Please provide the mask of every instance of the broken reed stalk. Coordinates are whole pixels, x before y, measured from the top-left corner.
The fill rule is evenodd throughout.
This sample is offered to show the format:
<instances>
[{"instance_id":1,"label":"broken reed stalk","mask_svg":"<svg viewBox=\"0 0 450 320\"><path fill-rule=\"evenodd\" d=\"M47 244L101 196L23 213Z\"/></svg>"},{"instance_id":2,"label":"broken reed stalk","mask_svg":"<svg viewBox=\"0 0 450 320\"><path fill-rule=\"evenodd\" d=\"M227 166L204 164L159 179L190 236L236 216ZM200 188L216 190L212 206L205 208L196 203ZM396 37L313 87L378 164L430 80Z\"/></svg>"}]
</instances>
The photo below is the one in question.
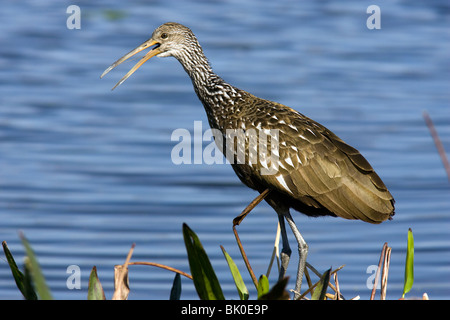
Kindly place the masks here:
<instances>
[{"instance_id":1,"label":"broken reed stalk","mask_svg":"<svg viewBox=\"0 0 450 320\"><path fill-rule=\"evenodd\" d=\"M387 283L389 267L390 263L391 248L387 246L385 253L383 266L381 284L381 288L380 299L385 301L386 297Z\"/></svg>"},{"instance_id":2,"label":"broken reed stalk","mask_svg":"<svg viewBox=\"0 0 450 320\"><path fill-rule=\"evenodd\" d=\"M244 209L240 215L233 219L233 232L235 236L239 249L244 260L246 266L249 272L253 282L256 288L258 288L258 281L251 267L246 254L239 237L236 228L251 211L254 208L271 192L268 188L257 197Z\"/></svg>"},{"instance_id":3,"label":"broken reed stalk","mask_svg":"<svg viewBox=\"0 0 450 320\"><path fill-rule=\"evenodd\" d=\"M133 243L128 253L126 260L124 264L115 266L115 276L114 278L115 290L111 300L126 300L130 291L128 283L128 265L135 247L135 243Z\"/></svg>"},{"instance_id":4,"label":"broken reed stalk","mask_svg":"<svg viewBox=\"0 0 450 320\"><path fill-rule=\"evenodd\" d=\"M150 262L141 262L137 261L139 262L129 262L128 266L129 265L143 265L159 267L160 268L174 272L184 276L192 280L193 279L191 275L187 273L182 271L175 268L170 267L162 264Z\"/></svg>"},{"instance_id":5,"label":"broken reed stalk","mask_svg":"<svg viewBox=\"0 0 450 320\"><path fill-rule=\"evenodd\" d=\"M240 215L233 219L233 226L239 225L242 221L251 211L253 209L271 192L269 191L271 190L267 189L264 191L259 195L242 211Z\"/></svg>"},{"instance_id":6,"label":"broken reed stalk","mask_svg":"<svg viewBox=\"0 0 450 320\"><path fill-rule=\"evenodd\" d=\"M391 248L387 246L387 242L385 242L382 249L380 256L379 262L375 277L371 294L370 299L370 300L374 300L377 286L378 286L378 282L380 275L380 270L382 270L381 291L381 299L384 300L386 296L387 281L389 265L390 261Z\"/></svg>"},{"instance_id":7,"label":"broken reed stalk","mask_svg":"<svg viewBox=\"0 0 450 320\"><path fill-rule=\"evenodd\" d=\"M335 286L336 286L335 300L340 300L340 290L338 278L338 274L336 272L334 275Z\"/></svg>"},{"instance_id":8,"label":"broken reed stalk","mask_svg":"<svg viewBox=\"0 0 450 320\"><path fill-rule=\"evenodd\" d=\"M233 230L238 246L246 266L249 273L255 286L255 288L258 288L258 281L252 269L246 254L239 237L237 231L235 227L237 226L233 225Z\"/></svg>"},{"instance_id":9,"label":"broken reed stalk","mask_svg":"<svg viewBox=\"0 0 450 320\"><path fill-rule=\"evenodd\" d=\"M424 119L428 127L437 149L442 161L447 174L448 179L450 182L450 165L447 157L442 143L440 139L433 123L429 115L425 110L423 114Z\"/></svg>"}]
</instances>

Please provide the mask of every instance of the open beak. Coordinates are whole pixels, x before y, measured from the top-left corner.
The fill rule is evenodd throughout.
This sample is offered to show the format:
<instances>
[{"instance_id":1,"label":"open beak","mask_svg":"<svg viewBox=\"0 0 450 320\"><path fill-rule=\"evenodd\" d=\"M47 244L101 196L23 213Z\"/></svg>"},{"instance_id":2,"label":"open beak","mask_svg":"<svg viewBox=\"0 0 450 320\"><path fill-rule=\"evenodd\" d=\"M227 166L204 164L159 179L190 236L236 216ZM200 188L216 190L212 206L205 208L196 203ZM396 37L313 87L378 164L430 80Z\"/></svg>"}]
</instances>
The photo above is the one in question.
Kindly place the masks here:
<instances>
[{"instance_id":1,"label":"open beak","mask_svg":"<svg viewBox=\"0 0 450 320\"><path fill-rule=\"evenodd\" d=\"M159 44L156 40L149 39L136 48L131 51L119 59L106 69L100 77L103 78L106 74L126 60L143 50L148 48L154 45L157 45L148 52L129 72L111 89L113 90L127 79L143 64L152 57L162 52L159 49Z\"/></svg>"}]
</instances>

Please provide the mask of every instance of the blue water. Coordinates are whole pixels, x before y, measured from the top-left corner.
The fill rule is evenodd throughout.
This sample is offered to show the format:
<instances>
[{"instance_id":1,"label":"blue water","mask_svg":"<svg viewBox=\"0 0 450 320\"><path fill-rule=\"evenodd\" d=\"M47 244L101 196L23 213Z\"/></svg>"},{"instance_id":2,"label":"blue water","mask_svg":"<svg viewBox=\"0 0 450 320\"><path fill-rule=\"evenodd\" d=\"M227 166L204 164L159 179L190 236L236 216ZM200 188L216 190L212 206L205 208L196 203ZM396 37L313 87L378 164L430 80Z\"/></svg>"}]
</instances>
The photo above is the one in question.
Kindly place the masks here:
<instances>
[{"instance_id":1,"label":"blue water","mask_svg":"<svg viewBox=\"0 0 450 320\"><path fill-rule=\"evenodd\" d=\"M158 262L189 272L181 229L184 221L197 233L210 257L228 299L239 299L219 246L223 245L237 263L254 298L255 292L239 254L231 228L231 221L257 194L241 184L228 165L174 165L170 156L175 143L170 138L174 129L183 128L193 132L194 121L201 121L207 130L206 115L195 95L189 78L175 59L152 59L115 91L109 90L136 62L125 63L100 81L99 75L115 60L148 38L155 27L169 20L186 24L196 33L215 71L229 82L256 95L291 106L328 127L364 154L378 172L396 199L395 220L378 225L333 218L309 218L295 212L293 216L310 247L308 261L320 271L346 265L339 273L340 288L346 298L369 298L367 267L378 263L382 244L387 241L392 250L388 287L388 299L398 299L402 294L407 230L412 227L415 240L415 283L408 296L421 296L425 292L433 299L450 299L450 185L432 139L422 117L422 112L427 109L446 149L450 153L450 63L450 8L447 1L413 3L405 1L376 1L381 9L381 30L368 30L366 7L375 3L364 1L249 1L130 1L119 4L107 1L79 2L82 14L80 31L66 28L68 2L40 1L3 2L0 17L0 240L6 240L18 263L22 264L24 251L17 232L23 231L35 250L54 296L59 299L86 299L89 272L95 264L108 299L113 295L113 265L123 263L132 243L137 243L132 260ZM237 228L256 275L266 272L274 241L277 219L272 209L263 203ZM130 299L168 299L174 274L157 268L134 266L130 268ZM21 299L6 262L3 257L0 261L0 299ZM78 265L81 270L81 290L69 290L66 285L68 265ZM182 299L197 298L191 280L183 279ZM289 274L294 278L296 261L295 249ZM274 269L270 281L274 283L277 275Z\"/></svg>"}]
</instances>

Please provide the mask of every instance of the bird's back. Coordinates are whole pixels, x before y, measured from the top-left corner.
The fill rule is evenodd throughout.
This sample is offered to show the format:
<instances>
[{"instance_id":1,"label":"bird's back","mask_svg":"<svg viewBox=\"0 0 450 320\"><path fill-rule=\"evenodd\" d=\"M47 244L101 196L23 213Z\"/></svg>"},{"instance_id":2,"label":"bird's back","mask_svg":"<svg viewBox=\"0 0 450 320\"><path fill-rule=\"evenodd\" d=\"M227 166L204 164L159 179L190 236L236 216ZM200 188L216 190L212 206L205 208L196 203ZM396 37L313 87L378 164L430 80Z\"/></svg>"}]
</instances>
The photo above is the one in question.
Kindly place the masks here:
<instances>
[{"instance_id":1,"label":"bird's back","mask_svg":"<svg viewBox=\"0 0 450 320\"><path fill-rule=\"evenodd\" d=\"M330 215L350 219L357 219L372 223L381 223L394 215L394 199L383 182L365 158L354 148L350 146L325 127L289 107L259 98L245 92L240 101L234 108L233 113L226 117L227 121L223 128L241 129L248 133L278 133L261 142L269 141L266 154L258 152L258 162L237 163L236 158L231 161L234 171L246 185L260 192L267 188L272 190L267 202L293 208L310 216ZM246 160L248 160L254 143L250 135L246 134L245 144L237 147L246 152ZM266 170L266 174L261 170L275 168L276 170ZM271 150L273 144L277 149Z\"/></svg>"}]
</instances>

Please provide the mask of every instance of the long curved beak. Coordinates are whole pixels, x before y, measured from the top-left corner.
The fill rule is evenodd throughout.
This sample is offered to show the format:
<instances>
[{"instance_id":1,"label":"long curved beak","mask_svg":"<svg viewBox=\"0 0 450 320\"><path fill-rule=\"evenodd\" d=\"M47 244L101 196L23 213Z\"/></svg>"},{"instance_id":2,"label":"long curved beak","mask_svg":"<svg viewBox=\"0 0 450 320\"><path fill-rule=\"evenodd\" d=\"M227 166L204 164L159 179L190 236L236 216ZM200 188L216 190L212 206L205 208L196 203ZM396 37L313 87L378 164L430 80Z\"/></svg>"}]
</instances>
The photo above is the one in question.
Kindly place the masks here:
<instances>
[{"instance_id":1,"label":"long curved beak","mask_svg":"<svg viewBox=\"0 0 450 320\"><path fill-rule=\"evenodd\" d=\"M123 78L111 89L113 90L127 79L143 64L152 57L162 52L159 49L159 43L153 39L149 39L136 48L131 51L119 59L106 69L100 77L102 78L113 69L128 59L141 51L150 47L154 45L158 45L150 50Z\"/></svg>"}]
</instances>

